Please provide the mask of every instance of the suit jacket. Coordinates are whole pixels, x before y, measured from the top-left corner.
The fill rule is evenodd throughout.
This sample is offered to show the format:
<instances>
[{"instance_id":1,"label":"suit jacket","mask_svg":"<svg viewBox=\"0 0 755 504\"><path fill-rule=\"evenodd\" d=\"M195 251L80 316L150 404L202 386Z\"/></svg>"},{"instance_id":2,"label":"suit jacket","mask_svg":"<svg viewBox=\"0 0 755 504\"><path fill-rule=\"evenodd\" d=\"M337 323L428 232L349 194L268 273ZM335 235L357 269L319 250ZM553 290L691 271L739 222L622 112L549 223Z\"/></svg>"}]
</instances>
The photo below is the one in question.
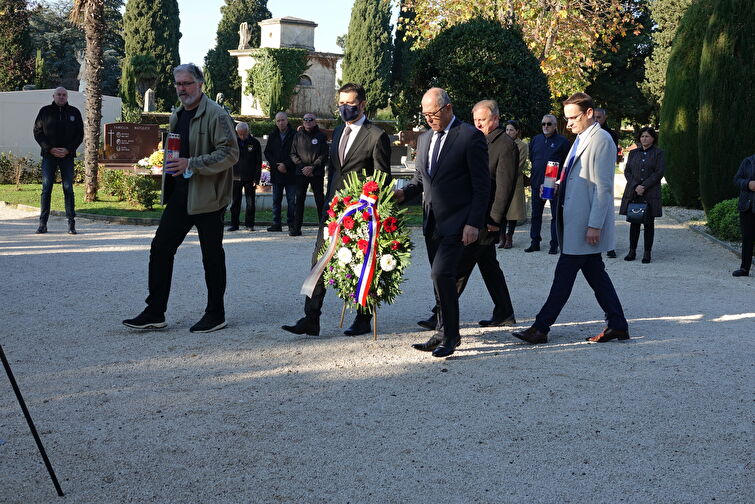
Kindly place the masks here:
<instances>
[{"instance_id":1,"label":"suit jacket","mask_svg":"<svg viewBox=\"0 0 755 504\"><path fill-rule=\"evenodd\" d=\"M506 217L513 198L519 172L519 150L513 139L501 128L497 128L486 136L488 147L489 165L491 184L487 223L499 227L506 226Z\"/></svg>"},{"instance_id":2,"label":"suit jacket","mask_svg":"<svg viewBox=\"0 0 755 504\"><path fill-rule=\"evenodd\" d=\"M488 165L488 154L485 136L471 125L455 119L451 126L439 155L437 164L434 168L432 176L427 173L430 141L435 131L429 130L420 135L417 142L416 170L413 178L404 189L406 200L422 192L423 196L423 231L426 235L434 230L442 237L462 234L465 224L482 229L486 222L488 207L490 200L490 171Z\"/></svg>"},{"instance_id":3,"label":"suit jacket","mask_svg":"<svg viewBox=\"0 0 755 504\"><path fill-rule=\"evenodd\" d=\"M271 183L276 184L292 185L296 183L295 172L295 166L290 157L291 148L296 131L289 125L287 129L283 140L281 142L280 133L277 127L269 134L266 146L264 150L264 155L270 166ZM280 172L277 168L277 163L284 163L287 171L285 174Z\"/></svg>"},{"instance_id":4,"label":"suit jacket","mask_svg":"<svg viewBox=\"0 0 755 504\"><path fill-rule=\"evenodd\" d=\"M616 147L608 132L597 126L590 128L580 140L571 169L566 178L564 190L559 191L557 218L558 239L564 254L583 255L606 252L615 248L613 187L616 152ZM588 226L601 230L600 239L596 245L589 245L585 240ZM568 162L574 149L573 145L566 158Z\"/></svg>"},{"instance_id":5,"label":"suit jacket","mask_svg":"<svg viewBox=\"0 0 755 504\"><path fill-rule=\"evenodd\" d=\"M334 130L329 155L330 174L326 202L330 202L336 191L343 189L345 177L348 173L355 172L360 176L364 170L369 177L377 170L387 173L390 181L391 166L390 161L390 140L384 130L369 121L365 120L347 153L342 166L339 158L338 151L341 138L345 125L340 125Z\"/></svg>"}]
</instances>

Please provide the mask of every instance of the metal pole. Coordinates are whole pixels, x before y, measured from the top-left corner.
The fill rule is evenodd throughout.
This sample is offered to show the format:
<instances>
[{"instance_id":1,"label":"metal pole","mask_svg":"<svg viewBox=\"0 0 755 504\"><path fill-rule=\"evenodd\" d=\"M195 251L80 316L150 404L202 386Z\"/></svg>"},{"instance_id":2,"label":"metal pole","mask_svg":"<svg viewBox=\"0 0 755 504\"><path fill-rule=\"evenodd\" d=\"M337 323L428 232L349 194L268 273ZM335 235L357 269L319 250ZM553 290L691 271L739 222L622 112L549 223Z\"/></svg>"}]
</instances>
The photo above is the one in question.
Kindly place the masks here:
<instances>
[{"instance_id":1,"label":"metal pole","mask_svg":"<svg viewBox=\"0 0 755 504\"><path fill-rule=\"evenodd\" d=\"M1 344L0 347L0 357L12 387L26 419L28 425L33 436L58 495L62 497L64 495L56 476L34 424L14 377L8 361L5 355Z\"/></svg>"}]
</instances>

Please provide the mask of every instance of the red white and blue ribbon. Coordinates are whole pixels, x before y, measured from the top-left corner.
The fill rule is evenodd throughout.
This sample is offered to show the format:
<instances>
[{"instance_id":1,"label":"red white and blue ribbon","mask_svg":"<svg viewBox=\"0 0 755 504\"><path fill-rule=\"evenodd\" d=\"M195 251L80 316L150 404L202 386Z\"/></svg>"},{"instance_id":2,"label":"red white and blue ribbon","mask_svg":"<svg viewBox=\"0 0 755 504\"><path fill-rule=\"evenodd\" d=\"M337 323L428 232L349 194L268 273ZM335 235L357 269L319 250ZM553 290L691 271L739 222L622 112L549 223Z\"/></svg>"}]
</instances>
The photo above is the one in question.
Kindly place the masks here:
<instances>
[{"instance_id":1,"label":"red white and blue ribbon","mask_svg":"<svg viewBox=\"0 0 755 504\"><path fill-rule=\"evenodd\" d=\"M358 212L367 212L370 217L367 223L368 231L367 248L364 252L364 259L360 271L355 294L355 300L361 306L366 307L370 288L373 280L377 259L376 260L380 220L377 211L377 197L363 193L358 202L348 205L341 215L337 219L335 229L329 237L329 244L325 252L313 267L303 284L300 293L311 297L317 283L331 259L335 254L338 246L341 241L341 228L343 220L347 217L352 216Z\"/></svg>"}]
</instances>

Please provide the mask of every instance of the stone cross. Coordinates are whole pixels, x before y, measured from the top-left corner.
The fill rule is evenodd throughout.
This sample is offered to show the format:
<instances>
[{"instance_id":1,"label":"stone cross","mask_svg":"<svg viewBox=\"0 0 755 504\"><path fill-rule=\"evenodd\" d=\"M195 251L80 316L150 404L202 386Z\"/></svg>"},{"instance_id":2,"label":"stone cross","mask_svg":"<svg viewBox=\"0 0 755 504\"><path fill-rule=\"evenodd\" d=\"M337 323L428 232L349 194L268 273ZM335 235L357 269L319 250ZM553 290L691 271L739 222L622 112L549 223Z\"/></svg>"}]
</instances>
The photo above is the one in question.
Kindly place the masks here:
<instances>
[{"instance_id":1,"label":"stone cross","mask_svg":"<svg viewBox=\"0 0 755 504\"><path fill-rule=\"evenodd\" d=\"M238 50L250 49L249 42L251 38L251 33L247 22L244 22L239 25L239 41Z\"/></svg>"},{"instance_id":2,"label":"stone cross","mask_svg":"<svg viewBox=\"0 0 755 504\"><path fill-rule=\"evenodd\" d=\"M152 88L148 88L144 95L144 103L143 112L153 112L156 110L155 101L155 92Z\"/></svg>"}]
</instances>

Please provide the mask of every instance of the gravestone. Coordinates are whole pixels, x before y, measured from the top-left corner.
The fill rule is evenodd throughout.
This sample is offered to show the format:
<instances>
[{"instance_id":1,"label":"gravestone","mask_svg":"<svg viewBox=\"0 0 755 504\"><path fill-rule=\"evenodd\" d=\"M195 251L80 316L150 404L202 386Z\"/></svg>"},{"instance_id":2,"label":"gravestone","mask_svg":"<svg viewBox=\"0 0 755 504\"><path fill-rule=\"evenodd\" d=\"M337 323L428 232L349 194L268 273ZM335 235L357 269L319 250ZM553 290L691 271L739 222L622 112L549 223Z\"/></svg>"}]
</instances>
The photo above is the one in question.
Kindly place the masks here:
<instances>
[{"instance_id":1,"label":"gravestone","mask_svg":"<svg viewBox=\"0 0 755 504\"><path fill-rule=\"evenodd\" d=\"M86 78L86 69L85 50L77 50L75 54L77 61L80 66L78 75L79 85L78 92L85 92L87 83Z\"/></svg>"},{"instance_id":2,"label":"gravestone","mask_svg":"<svg viewBox=\"0 0 755 504\"><path fill-rule=\"evenodd\" d=\"M99 161L106 163L111 162L126 164L132 164L150 155L158 148L161 138L159 126L154 124L139 124L118 122L105 124L104 129L104 158Z\"/></svg>"},{"instance_id":3,"label":"gravestone","mask_svg":"<svg viewBox=\"0 0 755 504\"><path fill-rule=\"evenodd\" d=\"M155 91L150 88L145 92L144 97L144 103L143 112L153 112L156 110L155 99Z\"/></svg>"}]
</instances>

